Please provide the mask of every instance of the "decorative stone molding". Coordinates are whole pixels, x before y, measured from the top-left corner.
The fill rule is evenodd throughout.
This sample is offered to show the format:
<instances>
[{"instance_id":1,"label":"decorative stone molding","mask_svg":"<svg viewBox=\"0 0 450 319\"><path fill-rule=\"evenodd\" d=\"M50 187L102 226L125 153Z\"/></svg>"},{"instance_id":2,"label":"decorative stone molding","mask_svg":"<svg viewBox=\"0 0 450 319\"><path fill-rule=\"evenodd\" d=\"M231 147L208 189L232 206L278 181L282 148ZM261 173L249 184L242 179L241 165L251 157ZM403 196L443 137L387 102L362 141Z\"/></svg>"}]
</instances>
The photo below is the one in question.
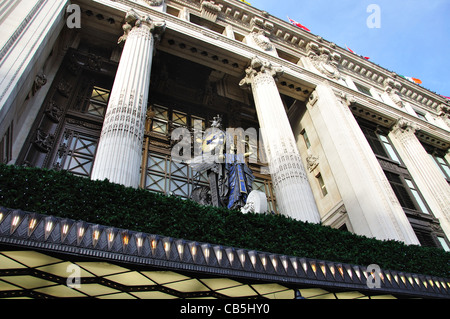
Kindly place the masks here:
<instances>
[{"instance_id":1,"label":"decorative stone molding","mask_svg":"<svg viewBox=\"0 0 450 319\"><path fill-rule=\"evenodd\" d=\"M419 126L415 123L407 120L405 118L401 118L397 120L396 124L392 127L392 131L395 133L401 132L402 133L408 133L413 134L417 131L419 130Z\"/></svg>"},{"instance_id":2,"label":"decorative stone molding","mask_svg":"<svg viewBox=\"0 0 450 319\"><path fill-rule=\"evenodd\" d=\"M311 154L309 155L308 155L306 159L308 167L309 172L311 172L318 166L319 162L319 157Z\"/></svg>"},{"instance_id":3,"label":"decorative stone molding","mask_svg":"<svg viewBox=\"0 0 450 319\"><path fill-rule=\"evenodd\" d=\"M437 111L440 118L444 121L446 125L450 127L450 106L444 104L440 104L437 108Z\"/></svg>"},{"instance_id":4,"label":"decorative stone molding","mask_svg":"<svg viewBox=\"0 0 450 319\"><path fill-rule=\"evenodd\" d=\"M343 104L349 107L352 105L354 105L356 102L355 96L353 95L348 94L342 91L339 93L339 97L340 97Z\"/></svg>"},{"instance_id":5,"label":"decorative stone molding","mask_svg":"<svg viewBox=\"0 0 450 319\"><path fill-rule=\"evenodd\" d=\"M266 35L268 35L272 32L274 28L274 24L264 19L257 17L255 17L251 19L250 23L250 27L252 31L253 32L257 32L261 30L263 30L264 31Z\"/></svg>"},{"instance_id":6,"label":"decorative stone molding","mask_svg":"<svg viewBox=\"0 0 450 319\"><path fill-rule=\"evenodd\" d=\"M214 1L210 1L204 0L201 3L201 16L204 18L213 22L216 22L219 13L221 12L223 5L216 4Z\"/></svg>"},{"instance_id":7,"label":"decorative stone molding","mask_svg":"<svg viewBox=\"0 0 450 319\"><path fill-rule=\"evenodd\" d=\"M54 142L55 138L54 134L46 133L42 131L38 128L36 131L35 141L34 139L33 143L41 152L48 153L51 149Z\"/></svg>"},{"instance_id":8,"label":"decorative stone molding","mask_svg":"<svg viewBox=\"0 0 450 319\"><path fill-rule=\"evenodd\" d=\"M63 114L63 111L61 107L52 99L48 104L45 110L45 113L50 119L52 121L55 123L59 123Z\"/></svg>"},{"instance_id":9,"label":"decorative stone molding","mask_svg":"<svg viewBox=\"0 0 450 319\"><path fill-rule=\"evenodd\" d=\"M273 51L275 50L275 46L271 43L270 39L265 35L265 31L264 30L260 30L257 32L251 32L250 35L249 35L255 44L264 51Z\"/></svg>"},{"instance_id":10,"label":"decorative stone molding","mask_svg":"<svg viewBox=\"0 0 450 319\"><path fill-rule=\"evenodd\" d=\"M331 52L328 48L322 47L315 43L311 42L306 46L307 51L307 55L316 69L328 77L336 80L341 77L340 73L338 69L339 62L341 59L341 55L335 52Z\"/></svg>"},{"instance_id":11,"label":"decorative stone molding","mask_svg":"<svg viewBox=\"0 0 450 319\"><path fill-rule=\"evenodd\" d=\"M318 94L314 92L312 92L309 97L308 99L308 103L312 108L315 105L318 100Z\"/></svg>"},{"instance_id":12,"label":"decorative stone molding","mask_svg":"<svg viewBox=\"0 0 450 319\"><path fill-rule=\"evenodd\" d=\"M396 105L400 107L404 107L404 104L401 98L401 92L400 94L401 86L402 88L401 83L391 78L386 78L384 81L384 87L385 91ZM396 76L394 73L394 77Z\"/></svg>"},{"instance_id":13,"label":"decorative stone molding","mask_svg":"<svg viewBox=\"0 0 450 319\"><path fill-rule=\"evenodd\" d=\"M47 83L47 79L45 75L46 74L41 73L39 74L37 74L34 81L31 89L26 99L29 99L35 95L39 89Z\"/></svg>"},{"instance_id":14,"label":"decorative stone molding","mask_svg":"<svg viewBox=\"0 0 450 319\"><path fill-rule=\"evenodd\" d=\"M158 7L164 4L164 0L143 0L144 2L153 7Z\"/></svg>"},{"instance_id":15,"label":"decorative stone molding","mask_svg":"<svg viewBox=\"0 0 450 319\"><path fill-rule=\"evenodd\" d=\"M58 84L57 86L57 90L61 95L65 97L69 97L70 93L72 89L72 85L69 84L66 80L62 79Z\"/></svg>"}]
</instances>

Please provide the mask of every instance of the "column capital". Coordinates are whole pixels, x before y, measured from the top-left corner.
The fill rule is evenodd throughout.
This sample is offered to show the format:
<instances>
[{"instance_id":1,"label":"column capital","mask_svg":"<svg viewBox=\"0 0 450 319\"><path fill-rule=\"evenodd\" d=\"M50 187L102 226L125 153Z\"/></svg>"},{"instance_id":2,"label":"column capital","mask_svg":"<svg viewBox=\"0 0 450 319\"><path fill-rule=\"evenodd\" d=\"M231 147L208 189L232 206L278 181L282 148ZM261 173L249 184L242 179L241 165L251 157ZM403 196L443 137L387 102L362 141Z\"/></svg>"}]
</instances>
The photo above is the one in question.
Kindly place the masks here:
<instances>
[{"instance_id":1,"label":"column capital","mask_svg":"<svg viewBox=\"0 0 450 319\"><path fill-rule=\"evenodd\" d=\"M252 58L250 65L246 70L246 74L245 78L240 81L239 85L242 87L247 87L253 83L253 79L257 76L263 74L269 75L277 80L284 72L282 67L277 65L273 65L270 61L264 60L256 56Z\"/></svg>"},{"instance_id":2,"label":"column capital","mask_svg":"<svg viewBox=\"0 0 450 319\"><path fill-rule=\"evenodd\" d=\"M413 134L420 129L418 125L417 124L402 117L403 118L399 118L392 128L391 130L395 133L399 132L402 133L406 133Z\"/></svg>"},{"instance_id":3,"label":"column capital","mask_svg":"<svg viewBox=\"0 0 450 319\"><path fill-rule=\"evenodd\" d=\"M156 36L158 36L164 32L166 25L165 21L153 21L149 15L140 15L132 9L126 13L125 19L125 23L122 27L124 34L119 38L118 43L125 42L128 36L132 29L136 28L140 28L140 27L145 25L149 28L151 33L152 33Z\"/></svg>"}]
</instances>

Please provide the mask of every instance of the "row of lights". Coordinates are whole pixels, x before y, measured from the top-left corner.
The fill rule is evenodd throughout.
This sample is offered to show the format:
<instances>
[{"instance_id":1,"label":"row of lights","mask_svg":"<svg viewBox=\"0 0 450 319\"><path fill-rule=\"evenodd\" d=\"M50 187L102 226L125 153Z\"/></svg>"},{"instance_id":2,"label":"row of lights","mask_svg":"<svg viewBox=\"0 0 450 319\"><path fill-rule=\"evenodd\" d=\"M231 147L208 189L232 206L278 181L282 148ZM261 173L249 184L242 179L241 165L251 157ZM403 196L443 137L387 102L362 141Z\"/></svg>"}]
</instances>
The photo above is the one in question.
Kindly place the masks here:
<instances>
[{"instance_id":1,"label":"row of lights","mask_svg":"<svg viewBox=\"0 0 450 319\"><path fill-rule=\"evenodd\" d=\"M419 288L421 284L428 290L428 286L442 288L446 291L450 288L450 282L439 281L428 276L422 279L415 275L401 273L392 275L388 272L380 272L379 276L384 283L386 279L392 284L394 279L397 284L400 284L400 279L405 286L408 281L413 288L415 283ZM192 257L195 260L198 254L198 244L195 242L187 242L183 240L174 240L167 237L160 240L156 235L155 238L148 237L153 254L158 245L158 240L162 241L163 248L169 260L169 253L174 242L181 261L183 258L186 244L190 246L189 250ZM276 272L278 269L278 262L275 255L266 256L266 254L241 249L236 252L243 267L246 260L246 251L253 267L256 268L258 254L265 271L266 270L270 259L271 264ZM221 265L225 253L230 264L234 263L235 250L231 248L224 249L220 246L211 247L208 243L199 245L207 263L209 262L211 249L214 250L217 260ZM357 266L344 266L340 264L335 264L329 263L328 268L335 279L337 270L343 278L345 268L349 276L353 281L353 274L352 269L359 279L364 275L367 281L368 273ZM101 231L97 225L90 226L82 222L77 222L77 242L80 243L86 232L87 227L92 227L92 243L94 247L100 238ZM319 269L325 277L327 272L326 263L322 261L317 262L308 260L302 258L300 261L305 273L308 273L308 264L316 276ZM49 216L44 219L44 230L46 240L56 224L56 218ZM28 227L28 237L35 230L39 221L35 214L31 214L29 218ZM23 217L18 212L13 212L13 216L11 220L11 230L11 235L19 225ZM111 248L116 236L113 228L106 228L108 247ZM137 233L132 237L135 237L137 249L139 253L144 245L144 235L141 233ZM69 232L71 226L69 222L61 221L61 234L64 239ZM125 249L130 244L130 235L127 230L122 233L122 244ZM287 273L289 264L287 256L280 256L276 255L280 258L282 266ZM298 273L298 265L297 258L291 258L291 264L296 273ZM6 215L3 211L0 211L0 224Z\"/></svg>"}]
</instances>

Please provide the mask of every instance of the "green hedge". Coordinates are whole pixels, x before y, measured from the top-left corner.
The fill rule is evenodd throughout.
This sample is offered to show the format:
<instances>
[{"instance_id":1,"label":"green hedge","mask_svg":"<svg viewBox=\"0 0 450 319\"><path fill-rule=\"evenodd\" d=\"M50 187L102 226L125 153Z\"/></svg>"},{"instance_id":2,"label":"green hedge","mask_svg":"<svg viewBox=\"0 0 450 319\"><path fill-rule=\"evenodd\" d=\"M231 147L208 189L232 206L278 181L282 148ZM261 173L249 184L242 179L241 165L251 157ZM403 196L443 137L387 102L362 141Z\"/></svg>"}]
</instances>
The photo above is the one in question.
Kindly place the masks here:
<instances>
[{"instance_id":1,"label":"green hedge","mask_svg":"<svg viewBox=\"0 0 450 319\"><path fill-rule=\"evenodd\" d=\"M138 189L128 188L105 181L94 181L74 176L69 173L35 168L0 165L0 205L11 208L63 217L143 232L184 239L282 254L362 265L377 264L386 269L440 276L450 277L450 254L440 249L416 246L394 241L381 241L324 226L297 221L283 216L260 214L242 214L236 211L199 205L193 201L183 200L173 196L165 196Z\"/></svg>"}]
</instances>

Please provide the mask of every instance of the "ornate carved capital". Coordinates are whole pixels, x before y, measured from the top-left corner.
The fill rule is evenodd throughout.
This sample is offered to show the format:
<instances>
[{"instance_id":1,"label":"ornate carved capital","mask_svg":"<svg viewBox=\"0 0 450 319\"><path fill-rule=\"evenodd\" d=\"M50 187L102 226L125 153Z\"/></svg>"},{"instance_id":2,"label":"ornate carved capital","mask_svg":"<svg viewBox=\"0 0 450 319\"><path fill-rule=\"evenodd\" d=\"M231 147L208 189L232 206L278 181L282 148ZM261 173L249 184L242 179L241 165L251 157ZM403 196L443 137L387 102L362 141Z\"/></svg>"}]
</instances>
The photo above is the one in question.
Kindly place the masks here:
<instances>
[{"instance_id":1,"label":"ornate carved capital","mask_svg":"<svg viewBox=\"0 0 450 319\"><path fill-rule=\"evenodd\" d=\"M130 32L135 28L139 28L144 25L149 26L150 30L155 36L159 36L160 34L164 32L166 25L164 21L153 21L149 15L145 15L141 16L135 11L132 9L127 12L125 19L125 23L122 27L124 34L118 39L118 44L125 42L128 37Z\"/></svg>"},{"instance_id":2,"label":"ornate carved capital","mask_svg":"<svg viewBox=\"0 0 450 319\"><path fill-rule=\"evenodd\" d=\"M284 72L281 66L272 65L269 61L264 61L258 57L254 57L251 61L250 66L245 70L246 74L245 78L240 81L239 85L242 87L247 87L252 84L255 76L262 74L270 75L272 77L276 79L280 77Z\"/></svg>"},{"instance_id":3,"label":"ornate carved capital","mask_svg":"<svg viewBox=\"0 0 450 319\"><path fill-rule=\"evenodd\" d=\"M399 133L398 132L402 133L406 133L413 134L417 131L419 130L419 126L415 123L407 120L405 118L401 118L397 120L396 124L392 127L392 131L395 133Z\"/></svg>"}]
</instances>

